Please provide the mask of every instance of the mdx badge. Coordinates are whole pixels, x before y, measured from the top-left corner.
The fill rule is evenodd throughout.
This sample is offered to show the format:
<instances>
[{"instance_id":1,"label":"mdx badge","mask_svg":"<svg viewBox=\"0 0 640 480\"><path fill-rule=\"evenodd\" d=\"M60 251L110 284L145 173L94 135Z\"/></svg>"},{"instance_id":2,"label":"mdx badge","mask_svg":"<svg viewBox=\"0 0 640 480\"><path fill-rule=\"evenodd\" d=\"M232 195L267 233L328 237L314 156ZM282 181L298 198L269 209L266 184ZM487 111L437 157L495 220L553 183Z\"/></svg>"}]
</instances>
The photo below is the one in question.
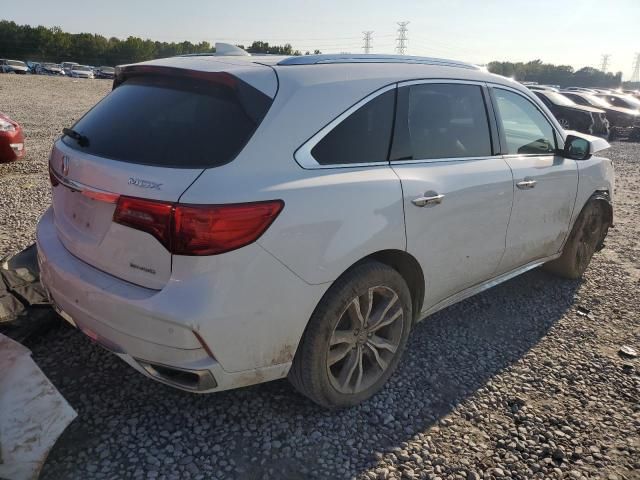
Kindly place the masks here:
<instances>
[{"instance_id":1,"label":"mdx badge","mask_svg":"<svg viewBox=\"0 0 640 480\"><path fill-rule=\"evenodd\" d=\"M142 188L156 189L159 190L162 183L159 183L146 180L132 177L130 177L128 183L135 186Z\"/></svg>"}]
</instances>

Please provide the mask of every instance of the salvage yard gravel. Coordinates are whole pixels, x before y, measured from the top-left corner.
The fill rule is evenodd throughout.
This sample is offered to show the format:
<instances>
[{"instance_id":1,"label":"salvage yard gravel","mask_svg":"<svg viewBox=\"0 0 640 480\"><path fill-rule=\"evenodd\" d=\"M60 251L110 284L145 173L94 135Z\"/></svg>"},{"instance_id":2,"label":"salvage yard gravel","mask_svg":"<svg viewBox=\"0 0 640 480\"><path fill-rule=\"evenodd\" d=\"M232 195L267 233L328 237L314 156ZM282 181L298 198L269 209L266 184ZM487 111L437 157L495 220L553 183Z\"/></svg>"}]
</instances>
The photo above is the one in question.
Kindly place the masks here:
<instances>
[{"instance_id":1,"label":"salvage yard gravel","mask_svg":"<svg viewBox=\"0 0 640 480\"><path fill-rule=\"evenodd\" d=\"M615 221L603 251L596 254L582 281L566 281L537 269L438 313L416 326L397 372L380 393L361 405L340 411L325 411L296 393L285 380L211 395L197 395L178 391L145 378L63 322L28 343L36 362L79 415L52 448L42 472L42 479L113 479L117 478L182 479L228 478L249 479L392 479L569 478L640 479L640 359L620 352L640 351L640 144L617 142L607 152L616 168ZM51 201L46 162L54 138L111 90L110 81L28 76L0 75L0 109L24 126L27 152L25 160L0 166L0 257L32 244L36 222Z\"/></svg>"}]
</instances>

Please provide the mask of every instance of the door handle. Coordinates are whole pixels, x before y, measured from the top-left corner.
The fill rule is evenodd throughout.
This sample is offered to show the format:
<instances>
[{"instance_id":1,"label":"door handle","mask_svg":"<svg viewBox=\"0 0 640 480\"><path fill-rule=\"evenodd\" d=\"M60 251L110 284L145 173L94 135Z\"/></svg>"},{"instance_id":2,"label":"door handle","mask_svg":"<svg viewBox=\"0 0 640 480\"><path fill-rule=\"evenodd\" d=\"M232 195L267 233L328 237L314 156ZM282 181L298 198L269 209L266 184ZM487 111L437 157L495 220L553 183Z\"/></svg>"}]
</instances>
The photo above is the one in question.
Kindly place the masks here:
<instances>
[{"instance_id":1,"label":"door handle","mask_svg":"<svg viewBox=\"0 0 640 480\"><path fill-rule=\"evenodd\" d=\"M520 189L533 189L537 183L537 181L532 179L526 179L515 184Z\"/></svg>"},{"instance_id":2,"label":"door handle","mask_svg":"<svg viewBox=\"0 0 640 480\"><path fill-rule=\"evenodd\" d=\"M422 207L430 205L437 205L441 203L445 195L441 194L437 194L432 196L423 196L415 198L412 201L413 204L419 207Z\"/></svg>"}]
</instances>

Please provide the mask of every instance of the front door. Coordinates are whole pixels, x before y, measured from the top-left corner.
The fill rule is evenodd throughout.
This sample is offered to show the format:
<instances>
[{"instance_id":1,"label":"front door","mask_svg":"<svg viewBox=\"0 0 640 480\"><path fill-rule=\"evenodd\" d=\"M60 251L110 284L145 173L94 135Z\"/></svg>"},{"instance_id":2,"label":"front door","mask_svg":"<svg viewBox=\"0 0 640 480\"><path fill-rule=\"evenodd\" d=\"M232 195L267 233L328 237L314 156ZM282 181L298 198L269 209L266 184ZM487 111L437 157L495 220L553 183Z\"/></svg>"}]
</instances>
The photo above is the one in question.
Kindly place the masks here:
<instances>
[{"instance_id":1,"label":"front door","mask_svg":"<svg viewBox=\"0 0 640 480\"><path fill-rule=\"evenodd\" d=\"M403 192L407 241L407 251L419 261L426 277L424 311L456 293L492 277L504 252L506 231L513 198L512 176L509 167L500 155L493 155L491 131L485 99L486 91L481 84L461 82L448 83L436 82L413 82L398 89L396 121L390 159L392 167L401 180Z\"/></svg>"},{"instance_id":2,"label":"front door","mask_svg":"<svg viewBox=\"0 0 640 480\"><path fill-rule=\"evenodd\" d=\"M505 158L513 173L514 202L507 233L506 250L497 272L503 273L536 260L552 255L560 251L567 234L577 192L578 176L576 161L557 155L559 135L541 110L522 94L512 90L496 87L492 89Z\"/></svg>"}]
</instances>

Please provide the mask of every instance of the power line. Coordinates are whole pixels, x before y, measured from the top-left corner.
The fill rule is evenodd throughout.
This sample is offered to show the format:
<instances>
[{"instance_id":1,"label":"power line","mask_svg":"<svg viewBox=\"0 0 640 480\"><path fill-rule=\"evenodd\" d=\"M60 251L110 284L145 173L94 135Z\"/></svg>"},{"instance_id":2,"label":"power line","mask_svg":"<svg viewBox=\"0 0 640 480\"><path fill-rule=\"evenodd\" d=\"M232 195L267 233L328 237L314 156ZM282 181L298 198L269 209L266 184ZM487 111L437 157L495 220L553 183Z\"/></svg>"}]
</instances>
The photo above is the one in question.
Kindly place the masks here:
<instances>
[{"instance_id":1,"label":"power line","mask_svg":"<svg viewBox=\"0 0 640 480\"><path fill-rule=\"evenodd\" d=\"M369 54L371 50L372 46L372 37L373 31L363 31L364 47L363 45L364 52L365 54Z\"/></svg>"},{"instance_id":2,"label":"power line","mask_svg":"<svg viewBox=\"0 0 640 480\"><path fill-rule=\"evenodd\" d=\"M407 21L397 22L398 26L398 33L396 51L401 55L405 55L408 40L407 37L407 30L408 32L407 25L411 22Z\"/></svg>"},{"instance_id":3,"label":"power line","mask_svg":"<svg viewBox=\"0 0 640 480\"><path fill-rule=\"evenodd\" d=\"M605 72L606 74L609 63L610 57L611 59L611 54L603 54L601 58L601 65L600 69L604 74Z\"/></svg>"},{"instance_id":4,"label":"power line","mask_svg":"<svg viewBox=\"0 0 640 480\"><path fill-rule=\"evenodd\" d=\"M631 78L631 82L640 82L640 53L636 53L635 56Z\"/></svg>"}]
</instances>

